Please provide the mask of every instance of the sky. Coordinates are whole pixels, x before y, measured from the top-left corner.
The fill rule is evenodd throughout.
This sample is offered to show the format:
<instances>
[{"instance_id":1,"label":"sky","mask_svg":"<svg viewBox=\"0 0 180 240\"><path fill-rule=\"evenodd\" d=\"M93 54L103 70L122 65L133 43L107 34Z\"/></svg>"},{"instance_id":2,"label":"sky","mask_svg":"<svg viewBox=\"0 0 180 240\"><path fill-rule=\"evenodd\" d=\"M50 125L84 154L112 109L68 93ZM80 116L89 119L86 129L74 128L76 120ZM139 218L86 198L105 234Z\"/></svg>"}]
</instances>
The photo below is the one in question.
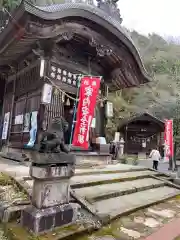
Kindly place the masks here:
<instances>
[{"instance_id":1,"label":"sky","mask_svg":"<svg viewBox=\"0 0 180 240\"><path fill-rule=\"evenodd\" d=\"M157 33L163 36L180 36L180 0L119 0L118 4L121 14L123 18L123 25L129 29L133 29L145 35L149 33Z\"/></svg>"}]
</instances>

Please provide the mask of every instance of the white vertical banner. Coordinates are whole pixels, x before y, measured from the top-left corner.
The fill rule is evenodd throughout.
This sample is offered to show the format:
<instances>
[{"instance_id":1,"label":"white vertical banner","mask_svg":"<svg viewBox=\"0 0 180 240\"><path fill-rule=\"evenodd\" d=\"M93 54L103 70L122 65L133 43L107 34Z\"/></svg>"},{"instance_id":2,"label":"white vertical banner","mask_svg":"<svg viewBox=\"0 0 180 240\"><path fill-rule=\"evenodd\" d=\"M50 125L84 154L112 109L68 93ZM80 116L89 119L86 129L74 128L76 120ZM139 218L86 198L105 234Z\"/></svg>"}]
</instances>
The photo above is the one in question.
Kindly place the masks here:
<instances>
[{"instance_id":1,"label":"white vertical banner","mask_svg":"<svg viewBox=\"0 0 180 240\"><path fill-rule=\"evenodd\" d=\"M43 104L50 104L51 102L52 92L53 88L52 85L45 83L43 87L43 89L41 101Z\"/></svg>"},{"instance_id":2,"label":"white vertical banner","mask_svg":"<svg viewBox=\"0 0 180 240\"><path fill-rule=\"evenodd\" d=\"M30 139L28 143L27 142L26 147L33 147L35 143L36 139L37 131L37 119L38 111L33 111L31 114L31 126L30 135Z\"/></svg>"},{"instance_id":3,"label":"white vertical banner","mask_svg":"<svg viewBox=\"0 0 180 240\"><path fill-rule=\"evenodd\" d=\"M6 140L8 135L9 122L10 118L10 112L6 112L8 113L5 113L4 118L3 128L2 133L2 140Z\"/></svg>"}]
</instances>

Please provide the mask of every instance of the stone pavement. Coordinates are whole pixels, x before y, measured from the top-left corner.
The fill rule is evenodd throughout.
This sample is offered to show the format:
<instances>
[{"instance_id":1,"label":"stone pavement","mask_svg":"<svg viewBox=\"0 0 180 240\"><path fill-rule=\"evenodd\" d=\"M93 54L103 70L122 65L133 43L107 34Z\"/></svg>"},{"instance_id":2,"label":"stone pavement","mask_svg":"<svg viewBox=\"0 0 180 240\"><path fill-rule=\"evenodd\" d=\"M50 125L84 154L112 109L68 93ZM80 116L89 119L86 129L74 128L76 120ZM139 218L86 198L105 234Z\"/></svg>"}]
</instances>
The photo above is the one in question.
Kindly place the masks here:
<instances>
[{"instance_id":1,"label":"stone pavement","mask_svg":"<svg viewBox=\"0 0 180 240\"><path fill-rule=\"evenodd\" d=\"M179 229L180 223L180 218L178 218L167 224L166 224L162 227L156 232L147 237L147 238L141 240L162 240L160 239L165 240L175 240L177 236L178 238L180 235L180 227Z\"/></svg>"},{"instance_id":2,"label":"stone pavement","mask_svg":"<svg viewBox=\"0 0 180 240\"><path fill-rule=\"evenodd\" d=\"M158 169L160 172L167 173L167 174L172 172L168 170L169 164L168 162L164 162L160 161L159 164ZM140 160L138 165L141 166L147 167L148 168L152 168L153 164L153 161L150 159L146 159L148 160Z\"/></svg>"},{"instance_id":3,"label":"stone pavement","mask_svg":"<svg viewBox=\"0 0 180 240\"><path fill-rule=\"evenodd\" d=\"M72 240L120 240L118 239L125 240L131 240L135 239L140 240L175 240L176 237L180 235L180 227L179 229L180 221L180 201L179 197L172 199L144 209L139 210L131 214L122 217L114 221L109 225L104 227L98 231L91 234L91 235L79 237Z\"/></svg>"},{"instance_id":4,"label":"stone pavement","mask_svg":"<svg viewBox=\"0 0 180 240\"><path fill-rule=\"evenodd\" d=\"M2 158L0 158L0 172L3 172L9 174L9 175L18 179L19 178L25 177L29 177L29 167L27 166L25 166L17 162Z\"/></svg>"},{"instance_id":5,"label":"stone pavement","mask_svg":"<svg viewBox=\"0 0 180 240\"><path fill-rule=\"evenodd\" d=\"M142 166L133 166L122 164L115 165L111 165L97 166L90 168L89 167L84 169L85 168L80 168L76 167L76 175L78 176L85 175L91 173L96 174L100 172L114 172L114 171L122 173L123 172L131 171L136 170L134 171L146 169ZM29 177L29 168L30 164L26 163L26 165L10 160L0 157L0 172L3 172L9 174L10 176L18 178Z\"/></svg>"}]
</instances>

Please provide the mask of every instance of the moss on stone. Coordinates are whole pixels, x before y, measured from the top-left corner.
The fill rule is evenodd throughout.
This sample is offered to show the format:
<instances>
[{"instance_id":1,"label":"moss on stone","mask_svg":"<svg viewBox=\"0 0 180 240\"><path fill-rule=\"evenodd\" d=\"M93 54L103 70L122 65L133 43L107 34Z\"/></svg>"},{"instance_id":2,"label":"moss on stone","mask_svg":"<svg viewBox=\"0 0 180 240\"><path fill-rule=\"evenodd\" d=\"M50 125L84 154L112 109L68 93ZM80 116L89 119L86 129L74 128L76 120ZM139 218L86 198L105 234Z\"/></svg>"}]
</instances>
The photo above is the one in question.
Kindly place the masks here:
<instances>
[{"instance_id":1,"label":"moss on stone","mask_svg":"<svg viewBox=\"0 0 180 240\"><path fill-rule=\"evenodd\" d=\"M5 234L2 224L0 224L0 240L10 240L6 237L8 236L5 236Z\"/></svg>"},{"instance_id":2,"label":"moss on stone","mask_svg":"<svg viewBox=\"0 0 180 240\"><path fill-rule=\"evenodd\" d=\"M15 223L7 223L5 224L4 225L4 230L5 234L8 238L10 240L25 240L23 239L29 240L33 240L32 235L28 234L26 230L22 228ZM34 240L38 240L38 238L34 238Z\"/></svg>"},{"instance_id":3,"label":"moss on stone","mask_svg":"<svg viewBox=\"0 0 180 240\"><path fill-rule=\"evenodd\" d=\"M23 188L19 186L18 182L10 176L4 173L0 172L0 186L2 186L2 193L3 191L3 187L10 186L12 186L14 194L13 194L14 196L12 200L16 198L22 198L24 200L28 200L29 198L29 197L26 192ZM1 188L0 190L1 192Z\"/></svg>"},{"instance_id":4,"label":"moss on stone","mask_svg":"<svg viewBox=\"0 0 180 240\"><path fill-rule=\"evenodd\" d=\"M17 222L12 222L10 223L4 224L3 226L5 234L8 238L10 240L59 240L65 238L69 237L67 236L72 236L73 234L82 230L83 230L81 225L75 224L67 226L54 229L52 232L49 232L45 234L43 234L39 236L35 236L35 235L30 233L25 229L20 226L20 224L15 223Z\"/></svg>"},{"instance_id":5,"label":"moss on stone","mask_svg":"<svg viewBox=\"0 0 180 240\"><path fill-rule=\"evenodd\" d=\"M176 200L180 200L180 195L177 195L175 198ZM174 199L173 197L172 199Z\"/></svg>"},{"instance_id":6,"label":"moss on stone","mask_svg":"<svg viewBox=\"0 0 180 240\"><path fill-rule=\"evenodd\" d=\"M179 236L174 239L175 240L180 240L180 236Z\"/></svg>"},{"instance_id":7,"label":"moss on stone","mask_svg":"<svg viewBox=\"0 0 180 240\"><path fill-rule=\"evenodd\" d=\"M92 235L86 235L72 239L75 240L87 240L92 239L91 237L93 236L95 238L107 236L113 236L115 238L119 238L119 234L120 234L118 230L120 229L120 227L119 223L113 222L113 223L109 225L102 228L101 229L94 232L93 233Z\"/></svg>"},{"instance_id":8,"label":"moss on stone","mask_svg":"<svg viewBox=\"0 0 180 240\"><path fill-rule=\"evenodd\" d=\"M8 176L8 175L1 172L0 173L0 184L1 186L12 185L13 183L13 182L10 176Z\"/></svg>"}]
</instances>

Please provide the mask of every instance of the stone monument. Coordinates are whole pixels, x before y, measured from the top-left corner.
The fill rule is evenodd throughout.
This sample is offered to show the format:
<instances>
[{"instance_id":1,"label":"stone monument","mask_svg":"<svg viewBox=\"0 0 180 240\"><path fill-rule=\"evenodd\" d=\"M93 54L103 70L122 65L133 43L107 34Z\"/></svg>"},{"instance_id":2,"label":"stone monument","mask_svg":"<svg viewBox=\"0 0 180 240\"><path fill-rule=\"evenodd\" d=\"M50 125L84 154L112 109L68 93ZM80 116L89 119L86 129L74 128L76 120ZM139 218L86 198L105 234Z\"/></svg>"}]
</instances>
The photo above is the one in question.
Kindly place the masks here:
<instances>
[{"instance_id":1,"label":"stone monument","mask_svg":"<svg viewBox=\"0 0 180 240\"><path fill-rule=\"evenodd\" d=\"M80 206L74 203L70 203L70 178L74 175L75 171L75 156L69 153L64 143L63 132L67 131L67 125L63 118L57 118L53 120L53 121L48 131L43 134L41 139L40 144L39 152L35 154L32 160L32 164L30 168L30 175L34 181L32 193L32 205L28 207L22 212L21 221L22 226L26 228L36 234L37 234L49 231L57 227L68 224L74 221Z\"/></svg>"}]
</instances>

